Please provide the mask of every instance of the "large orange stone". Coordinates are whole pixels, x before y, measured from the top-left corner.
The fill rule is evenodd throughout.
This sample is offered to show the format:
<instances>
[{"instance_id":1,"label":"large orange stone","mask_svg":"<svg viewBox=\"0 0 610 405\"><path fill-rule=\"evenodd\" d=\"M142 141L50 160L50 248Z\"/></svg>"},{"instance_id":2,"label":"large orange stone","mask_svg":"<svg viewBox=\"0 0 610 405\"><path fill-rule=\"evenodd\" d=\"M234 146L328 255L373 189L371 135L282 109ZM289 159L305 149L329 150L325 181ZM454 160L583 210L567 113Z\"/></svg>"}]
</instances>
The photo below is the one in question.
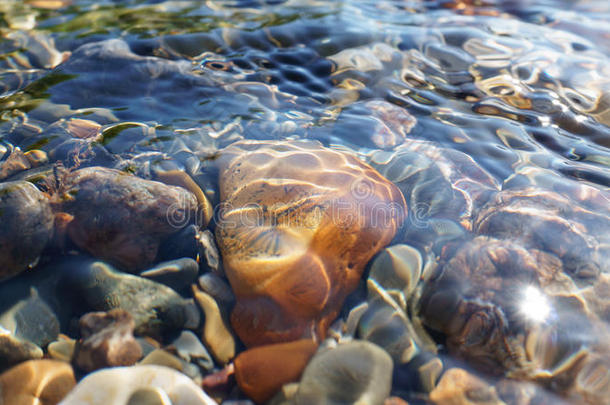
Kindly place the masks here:
<instances>
[{"instance_id":1,"label":"large orange stone","mask_svg":"<svg viewBox=\"0 0 610 405\"><path fill-rule=\"evenodd\" d=\"M322 339L330 323L335 319L346 296L355 289L366 264L377 252L391 241L404 219L406 203L399 189L373 169L350 154L326 148L317 142L303 141L240 141L223 150L219 156L221 208L216 230L217 240L222 253L226 274L238 300L231 316L232 327L247 347L311 337Z\"/></svg>"}]
</instances>

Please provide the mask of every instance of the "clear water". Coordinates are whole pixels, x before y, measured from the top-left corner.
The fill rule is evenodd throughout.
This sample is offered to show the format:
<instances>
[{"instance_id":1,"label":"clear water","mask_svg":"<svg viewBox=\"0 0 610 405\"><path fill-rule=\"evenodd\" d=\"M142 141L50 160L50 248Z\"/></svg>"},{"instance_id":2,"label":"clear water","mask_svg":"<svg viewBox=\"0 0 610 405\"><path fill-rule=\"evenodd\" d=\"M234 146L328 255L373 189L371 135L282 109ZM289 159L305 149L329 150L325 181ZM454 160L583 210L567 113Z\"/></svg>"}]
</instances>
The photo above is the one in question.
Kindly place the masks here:
<instances>
[{"instance_id":1,"label":"clear water","mask_svg":"<svg viewBox=\"0 0 610 405\"><path fill-rule=\"evenodd\" d=\"M147 175L138 164L157 156L170 156L189 170L201 170L219 149L239 139L313 138L330 147L349 148L365 157L377 148L371 137L379 124L365 101L382 99L409 112L417 121L407 136L466 153L501 185L530 184L557 191L599 214L600 246L606 246L610 220L610 1L525 0L371 1L209 1L79 0L60 2L5 0L0 5L0 142L26 150L39 149L47 153L51 162L119 167ZM598 286L599 306L594 344L600 360L598 392L608 392L610 356L607 345L609 291ZM65 127L70 117L99 122L101 135L94 142L74 143ZM549 244L563 243L544 228L538 231ZM584 190L599 192L601 197L589 202ZM393 390L408 399L409 391L397 386ZM561 394L554 382L539 384ZM559 337L571 335L570 327L559 329ZM202 182L213 197L214 182ZM197 164L186 158L197 155Z\"/></svg>"}]
</instances>

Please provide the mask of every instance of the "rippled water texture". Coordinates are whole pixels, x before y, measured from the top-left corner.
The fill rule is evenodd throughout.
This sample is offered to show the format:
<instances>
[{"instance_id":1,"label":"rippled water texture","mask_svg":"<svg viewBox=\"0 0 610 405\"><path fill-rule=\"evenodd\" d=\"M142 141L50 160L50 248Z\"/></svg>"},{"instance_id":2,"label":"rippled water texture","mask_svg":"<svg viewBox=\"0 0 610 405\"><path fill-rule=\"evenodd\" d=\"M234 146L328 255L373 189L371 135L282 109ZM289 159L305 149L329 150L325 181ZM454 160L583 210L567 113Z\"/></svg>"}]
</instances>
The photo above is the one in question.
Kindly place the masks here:
<instances>
[{"instance_id":1,"label":"rippled water texture","mask_svg":"<svg viewBox=\"0 0 610 405\"><path fill-rule=\"evenodd\" d=\"M479 387L458 403L558 403L560 397L571 403L609 404L610 398L610 3L606 0L380 0L267 0L185 1L141 0L1 0L0 5L0 182L26 179L51 194L61 188L62 172L93 165L134 173L146 179L172 178L175 185L201 188L214 207L221 201L215 162L221 150L237 140L312 140L359 157L399 187L409 208L403 228L383 257L368 264L358 289L347 300L340 315L347 326L354 312L364 317L350 335L381 345L394 359L392 394L414 403L449 403L461 386ZM40 254L39 267L64 262L67 249L94 251L86 242L66 247L53 241L45 251L20 260L34 260ZM397 266L418 267L410 288L402 288L397 299L384 274ZM26 226L2 220L0 234L33 232ZM174 256L162 252L155 256L160 236L156 235L146 265ZM0 312L12 306L18 298L0 292ZM397 345L418 354L407 359ZM188 173L190 179L175 180L176 171ZM114 244L97 257L112 256ZM473 375L461 375L452 368L463 368ZM182 290L182 298L192 298L191 290ZM400 343L388 343L388 333ZM44 349L49 340L35 343ZM104 222L102 213L92 223Z\"/></svg>"}]
</instances>

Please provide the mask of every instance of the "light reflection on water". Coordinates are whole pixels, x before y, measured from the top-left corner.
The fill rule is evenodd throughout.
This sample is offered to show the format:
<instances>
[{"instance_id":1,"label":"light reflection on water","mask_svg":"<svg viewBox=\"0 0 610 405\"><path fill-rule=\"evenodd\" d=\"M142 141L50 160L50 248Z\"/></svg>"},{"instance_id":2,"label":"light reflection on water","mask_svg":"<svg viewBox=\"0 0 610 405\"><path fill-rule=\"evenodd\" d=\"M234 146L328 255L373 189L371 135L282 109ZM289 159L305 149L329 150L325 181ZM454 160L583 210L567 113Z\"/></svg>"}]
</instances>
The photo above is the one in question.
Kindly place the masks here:
<instances>
[{"instance_id":1,"label":"light reflection on water","mask_svg":"<svg viewBox=\"0 0 610 405\"><path fill-rule=\"evenodd\" d=\"M357 153L367 160L381 149L398 156L410 139L432 141L414 156L406 153L400 159L431 169L423 176L401 173L393 181L415 178L419 183L402 187L411 207L410 218L418 232L407 232L408 242L439 255L446 253L444 242L456 236L454 221L475 232L479 204L466 200L456 214L456 195L467 195L480 177L464 157L456 171L454 157L463 155L492 176L495 188L509 191L528 187L557 193L555 200L531 191L529 201L518 196L498 197L497 206L507 218L527 218L527 226L485 233L494 236L512 231L539 261L544 252L552 252L572 273L558 281L555 274L536 274L537 280L512 296L526 322L544 324L559 314L556 327L563 336L550 353L532 343L528 348L551 363L572 360L580 353L570 345L595 349L607 382L610 354L604 341L608 335L608 271L610 223L610 5L608 1L472 1L468 0L406 1L142 1L68 1L59 9L40 7L44 1L7 0L0 5L0 160L13 145L25 150L43 149L54 163L113 166L151 177L157 163L152 157L168 161L193 175L207 192L217 198L210 168L218 150L239 139L307 138ZM74 118L90 120L100 125L91 139L76 139L69 126ZM587 339L569 329L569 322L584 312L591 318L582 330L591 331ZM492 299L478 290L467 297L469 305ZM579 383L595 385L595 366L588 364L592 375L579 376ZM387 105L409 113L402 117Z\"/></svg>"}]
</instances>

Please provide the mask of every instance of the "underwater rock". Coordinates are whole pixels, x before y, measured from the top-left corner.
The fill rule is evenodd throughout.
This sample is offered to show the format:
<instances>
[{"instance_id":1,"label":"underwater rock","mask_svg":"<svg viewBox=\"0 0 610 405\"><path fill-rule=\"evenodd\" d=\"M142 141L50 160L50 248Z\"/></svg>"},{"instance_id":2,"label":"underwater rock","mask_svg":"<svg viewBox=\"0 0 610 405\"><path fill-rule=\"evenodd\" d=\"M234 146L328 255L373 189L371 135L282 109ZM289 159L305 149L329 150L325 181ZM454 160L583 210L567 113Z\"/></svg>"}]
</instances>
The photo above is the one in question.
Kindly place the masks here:
<instances>
[{"instance_id":1,"label":"underwater rock","mask_svg":"<svg viewBox=\"0 0 610 405\"><path fill-rule=\"evenodd\" d=\"M425 286L419 307L423 323L430 328L446 335L446 344L450 354L468 361L479 369L492 375L504 374L519 378L553 377L554 373L568 366L561 361L568 359L593 337L595 333L590 332L587 338L571 334L566 327L579 328L579 333L593 328L584 311L576 310L564 311L561 304L575 287L565 276L559 259L545 252L526 249L517 243L484 237L477 237L459 248L454 254L447 252L448 257L441 257L441 265ZM551 361L540 361L534 353L541 347L553 356ZM543 322L547 322L545 333L538 333ZM558 339L556 333L561 333L562 338ZM541 353L543 359L547 354Z\"/></svg>"},{"instance_id":2,"label":"underwater rock","mask_svg":"<svg viewBox=\"0 0 610 405\"><path fill-rule=\"evenodd\" d=\"M74 362L78 367L88 372L106 367L127 366L135 364L140 358L142 354L140 345L134 339L133 332L135 325L133 318L127 311L120 309L114 309L107 312L95 312L86 314L79 320L81 338L77 341L73 356Z\"/></svg>"},{"instance_id":3,"label":"underwater rock","mask_svg":"<svg viewBox=\"0 0 610 405\"><path fill-rule=\"evenodd\" d=\"M187 362L193 362L207 371L211 371L214 367L214 363L211 356L206 348L199 339L192 331L184 330L180 334L174 341L172 341L168 349L174 350L180 358Z\"/></svg>"},{"instance_id":4,"label":"underwater rock","mask_svg":"<svg viewBox=\"0 0 610 405\"><path fill-rule=\"evenodd\" d=\"M477 377L462 369L456 368L451 368L444 373L435 389L430 394L431 401L436 405L506 405L500 399L494 387Z\"/></svg>"},{"instance_id":5,"label":"underwater rock","mask_svg":"<svg viewBox=\"0 0 610 405\"><path fill-rule=\"evenodd\" d=\"M316 353L317 343L307 339L284 343L280 343L262 346L247 350L239 354L235 360L235 376L240 389L257 403L263 403L269 400L285 384L298 380L311 357Z\"/></svg>"},{"instance_id":6,"label":"underwater rock","mask_svg":"<svg viewBox=\"0 0 610 405\"><path fill-rule=\"evenodd\" d=\"M30 360L15 366L0 375L0 403L14 405L57 405L76 384L72 367L67 363L54 360Z\"/></svg>"},{"instance_id":7,"label":"underwater rock","mask_svg":"<svg viewBox=\"0 0 610 405\"><path fill-rule=\"evenodd\" d=\"M0 328L0 370L28 360L41 359L43 356L43 352L41 348L34 344L26 340L21 339L15 336L7 330Z\"/></svg>"},{"instance_id":8,"label":"underwater rock","mask_svg":"<svg viewBox=\"0 0 610 405\"><path fill-rule=\"evenodd\" d=\"M294 340L313 334L323 337L329 324L334 320L346 296L355 289L366 263L391 240L403 221L406 208L404 200L399 190L370 167L349 154L322 147L319 143L307 141L243 141L234 144L220 152L218 160L220 171L221 212L215 233L223 258L224 269L238 301L230 317L233 329L247 346Z\"/></svg>"},{"instance_id":9,"label":"underwater rock","mask_svg":"<svg viewBox=\"0 0 610 405\"><path fill-rule=\"evenodd\" d=\"M115 170L99 167L89 167L68 173L63 180L57 197L61 210L73 216L73 220L68 224L68 233L72 241L78 246L98 258L110 261L127 270L141 269L151 264L156 257L158 248L162 240L187 225L195 221L197 212L197 200L191 193L182 188L144 179Z\"/></svg>"},{"instance_id":10,"label":"underwater rock","mask_svg":"<svg viewBox=\"0 0 610 405\"><path fill-rule=\"evenodd\" d=\"M158 337L169 331L181 329L187 325L194 327L199 323L198 314L192 302L183 298L172 289L162 284L140 277L120 272L104 262L92 261L82 263L78 268L66 275L66 282L64 286L67 294L75 294L84 307L80 310L108 311L115 309L124 309L133 316L135 323L135 334Z\"/></svg>"},{"instance_id":11,"label":"underwater rock","mask_svg":"<svg viewBox=\"0 0 610 405\"><path fill-rule=\"evenodd\" d=\"M10 331L17 338L26 340L33 343L38 346L43 347L52 341L56 339L60 331L59 321L56 314L40 295L35 287L30 287L30 296L19 300L13 303L13 305L0 313L0 326Z\"/></svg>"},{"instance_id":12,"label":"underwater rock","mask_svg":"<svg viewBox=\"0 0 610 405\"><path fill-rule=\"evenodd\" d=\"M47 197L32 184L24 181L0 183L0 220L2 224L0 231L0 280L11 277L23 271L29 266L35 264L43 250L52 237L53 231L53 217Z\"/></svg>"},{"instance_id":13,"label":"underwater rock","mask_svg":"<svg viewBox=\"0 0 610 405\"><path fill-rule=\"evenodd\" d=\"M76 344L75 340L65 336L61 336L58 340L50 343L47 347L47 353L50 358L70 363L72 359L74 352Z\"/></svg>"},{"instance_id":14,"label":"underwater rock","mask_svg":"<svg viewBox=\"0 0 610 405\"><path fill-rule=\"evenodd\" d=\"M496 237L516 240L529 248L543 250L554 254L562 260L565 271L577 282L586 283L596 279L602 271L607 273L610 269L608 252L600 250L600 241L606 241L610 232L610 212L606 206L606 210L592 211L580 206L577 196L573 198L568 198L554 192L532 187L504 190L499 193L480 210L475 221L475 229L477 233Z\"/></svg>"},{"instance_id":15,"label":"underwater rock","mask_svg":"<svg viewBox=\"0 0 610 405\"><path fill-rule=\"evenodd\" d=\"M462 238L465 231L472 231L474 216L478 208L499 190L498 182L474 161L471 157L461 152L440 146L430 141L408 139L393 151L375 151L368 156L368 162L384 176L400 188L409 206L409 213L405 237L406 241L425 246L437 246L438 251L448 241Z\"/></svg>"},{"instance_id":16,"label":"underwater rock","mask_svg":"<svg viewBox=\"0 0 610 405\"><path fill-rule=\"evenodd\" d=\"M236 348L236 342L225 320L217 303L214 298L204 292L193 286L193 296L205 314L205 319L203 329L203 340L210 349L215 359L222 365L226 364L235 356Z\"/></svg>"},{"instance_id":17,"label":"underwater rock","mask_svg":"<svg viewBox=\"0 0 610 405\"><path fill-rule=\"evenodd\" d=\"M139 276L168 286L177 291L182 291L196 281L199 270L199 264L194 260L190 258L183 258L155 264L155 266L139 273Z\"/></svg>"},{"instance_id":18,"label":"underwater rock","mask_svg":"<svg viewBox=\"0 0 610 405\"><path fill-rule=\"evenodd\" d=\"M320 350L311 360L303 373L294 401L296 405L323 404L336 405L350 403L356 403L364 405L380 405L389 396L392 382L392 373L393 365L392 360L386 352L374 344L363 341L353 341L345 344L341 344L334 348Z\"/></svg>"},{"instance_id":19,"label":"underwater rock","mask_svg":"<svg viewBox=\"0 0 610 405\"><path fill-rule=\"evenodd\" d=\"M160 404L183 405L218 405L208 396L190 379L182 373L166 367L153 365L138 365L130 367L119 367L101 370L90 374L83 379L78 384L66 397L60 405L127 405L142 404L142 397L149 398L152 394L146 394L142 391L157 391L157 397L166 398L166 402Z\"/></svg>"}]
</instances>

